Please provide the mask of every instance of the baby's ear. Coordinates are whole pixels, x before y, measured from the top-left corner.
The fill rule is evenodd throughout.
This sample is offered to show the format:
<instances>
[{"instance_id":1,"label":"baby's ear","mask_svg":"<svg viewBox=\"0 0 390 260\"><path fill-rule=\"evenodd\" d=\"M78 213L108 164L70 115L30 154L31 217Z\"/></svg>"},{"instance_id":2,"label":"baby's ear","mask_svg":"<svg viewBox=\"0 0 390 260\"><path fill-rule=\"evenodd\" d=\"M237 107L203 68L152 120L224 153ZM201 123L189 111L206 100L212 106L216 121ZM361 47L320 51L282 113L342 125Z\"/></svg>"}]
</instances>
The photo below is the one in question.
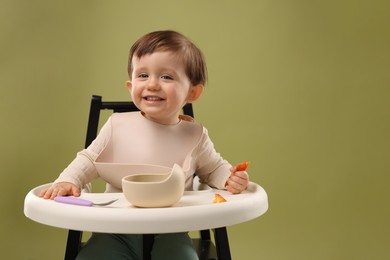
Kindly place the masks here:
<instances>
[{"instance_id":1,"label":"baby's ear","mask_svg":"<svg viewBox=\"0 0 390 260\"><path fill-rule=\"evenodd\" d=\"M130 92L132 87L132 82L129 80L127 80L125 84L126 87Z\"/></svg>"},{"instance_id":2,"label":"baby's ear","mask_svg":"<svg viewBox=\"0 0 390 260\"><path fill-rule=\"evenodd\" d=\"M195 101L202 95L204 87L203 84L197 84L199 85L191 86L189 92L187 99L187 102L190 103Z\"/></svg>"}]
</instances>

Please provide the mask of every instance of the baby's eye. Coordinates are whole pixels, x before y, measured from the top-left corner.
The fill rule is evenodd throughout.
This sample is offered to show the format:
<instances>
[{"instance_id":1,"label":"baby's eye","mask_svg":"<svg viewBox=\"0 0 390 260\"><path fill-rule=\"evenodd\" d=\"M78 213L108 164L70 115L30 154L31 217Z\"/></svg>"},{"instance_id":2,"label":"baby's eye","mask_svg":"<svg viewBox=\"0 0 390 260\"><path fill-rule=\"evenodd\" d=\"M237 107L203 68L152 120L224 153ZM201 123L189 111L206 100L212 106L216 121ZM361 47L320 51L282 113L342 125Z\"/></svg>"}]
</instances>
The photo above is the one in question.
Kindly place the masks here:
<instances>
[{"instance_id":1,"label":"baby's eye","mask_svg":"<svg viewBox=\"0 0 390 260\"><path fill-rule=\"evenodd\" d=\"M164 75L160 78L167 80L173 80L173 77L169 75Z\"/></svg>"},{"instance_id":2,"label":"baby's eye","mask_svg":"<svg viewBox=\"0 0 390 260\"><path fill-rule=\"evenodd\" d=\"M138 76L138 78L148 78L148 75L145 73L140 73Z\"/></svg>"}]
</instances>

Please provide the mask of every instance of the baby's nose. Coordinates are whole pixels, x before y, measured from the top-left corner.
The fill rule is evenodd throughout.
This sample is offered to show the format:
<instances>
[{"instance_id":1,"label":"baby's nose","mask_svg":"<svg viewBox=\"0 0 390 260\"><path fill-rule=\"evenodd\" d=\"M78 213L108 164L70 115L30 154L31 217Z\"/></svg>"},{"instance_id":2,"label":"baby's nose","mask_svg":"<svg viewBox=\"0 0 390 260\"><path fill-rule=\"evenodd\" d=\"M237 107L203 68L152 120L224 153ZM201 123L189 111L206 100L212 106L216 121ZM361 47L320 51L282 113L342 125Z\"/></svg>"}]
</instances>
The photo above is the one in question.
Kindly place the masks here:
<instances>
[{"instance_id":1,"label":"baby's nose","mask_svg":"<svg viewBox=\"0 0 390 260\"><path fill-rule=\"evenodd\" d=\"M159 84L155 81L154 80L150 80L147 85L147 89L153 91L159 90L160 88Z\"/></svg>"}]
</instances>

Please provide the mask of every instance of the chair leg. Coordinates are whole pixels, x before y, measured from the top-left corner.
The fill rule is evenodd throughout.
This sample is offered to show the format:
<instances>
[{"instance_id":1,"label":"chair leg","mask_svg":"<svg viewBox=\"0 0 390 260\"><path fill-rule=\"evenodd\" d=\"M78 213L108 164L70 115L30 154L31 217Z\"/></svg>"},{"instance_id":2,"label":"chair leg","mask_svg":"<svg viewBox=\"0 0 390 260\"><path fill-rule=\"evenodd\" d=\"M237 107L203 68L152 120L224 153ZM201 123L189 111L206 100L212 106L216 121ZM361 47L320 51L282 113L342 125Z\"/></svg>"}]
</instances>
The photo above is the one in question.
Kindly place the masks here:
<instances>
[{"instance_id":1,"label":"chair leg","mask_svg":"<svg viewBox=\"0 0 390 260\"><path fill-rule=\"evenodd\" d=\"M155 234L143 234L143 260L151 260L151 252L153 247Z\"/></svg>"},{"instance_id":2,"label":"chair leg","mask_svg":"<svg viewBox=\"0 0 390 260\"><path fill-rule=\"evenodd\" d=\"M212 241L211 240L210 231L208 230L201 230L200 233L200 238L193 238L192 241L193 246L196 251L199 258L199 260L217 260L217 256L216 249Z\"/></svg>"},{"instance_id":3,"label":"chair leg","mask_svg":"<svg viewBox=\"0 0 390 260\"><path fill-rule=\"evenodd\" d=\"M68 233L67 243L66 247L65 256L64 260L72 260L76 259L78 253L80 248L81 243L82 233L81 231L69 230Z\"/></svg>"},{"instance_id":4,"label":"chair leg","mask_svg":"<svg viewBox=\"0 0 390 260\"><path fill-rule=\"evenodd\" d=\"M220 228L216 228L214 231L214 235L217 252L218 260L231 260L231 257L229 243L228 238L227 231L226 227L222 227Z\"/></svg>"},{"instance_id":5,"label":"chair leg","mask_svg":"<svg viewBox=\"0 0 390 260\"><path fill-rule=\"evenodd\" d=\"M208 230L201 230L200 232L200 236L201 240L207 241L211 240L210 233L210 231Z\"/></svg>"}]
</instances>

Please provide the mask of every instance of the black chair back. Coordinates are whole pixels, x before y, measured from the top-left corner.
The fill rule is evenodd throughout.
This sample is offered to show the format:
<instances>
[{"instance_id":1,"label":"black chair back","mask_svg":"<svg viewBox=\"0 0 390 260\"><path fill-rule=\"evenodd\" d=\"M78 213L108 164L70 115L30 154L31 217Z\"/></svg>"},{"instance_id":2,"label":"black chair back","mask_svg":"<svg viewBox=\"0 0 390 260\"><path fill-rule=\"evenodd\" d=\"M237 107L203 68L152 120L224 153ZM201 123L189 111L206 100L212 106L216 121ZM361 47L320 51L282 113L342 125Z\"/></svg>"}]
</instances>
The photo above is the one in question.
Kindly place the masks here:
<instances>
[{"instance_id":1,"label":"black chair back","mask_svg":"<svg viewBox=\"0 0 390 260\"><path fill-rule=\"evenodd\" d=\"M230 260L231 258L226 227L222 227L214 230L215 246L211 239L209 230L200 230L200 239L193 239L194 246L198 253L200 260L210 260L214 259L225 260ZM92 97L86 137L85 148L87 148L97 136L100 116L100 112L103 110L110 110L115 113L126 112L139 111L132 101L126 102L103 102L101 96L93 95ZM74 260L76 257L82 245L82 231L69 230L65 255L65 260ZM144 260L151 259L150 253L153 246L154 235L150 234L145 234L143 238L144 240L144 246L143 250L144 254ZM194 117L192 104L186 104L183 108L183 114Z\"/></svg>"}]
</instances>

